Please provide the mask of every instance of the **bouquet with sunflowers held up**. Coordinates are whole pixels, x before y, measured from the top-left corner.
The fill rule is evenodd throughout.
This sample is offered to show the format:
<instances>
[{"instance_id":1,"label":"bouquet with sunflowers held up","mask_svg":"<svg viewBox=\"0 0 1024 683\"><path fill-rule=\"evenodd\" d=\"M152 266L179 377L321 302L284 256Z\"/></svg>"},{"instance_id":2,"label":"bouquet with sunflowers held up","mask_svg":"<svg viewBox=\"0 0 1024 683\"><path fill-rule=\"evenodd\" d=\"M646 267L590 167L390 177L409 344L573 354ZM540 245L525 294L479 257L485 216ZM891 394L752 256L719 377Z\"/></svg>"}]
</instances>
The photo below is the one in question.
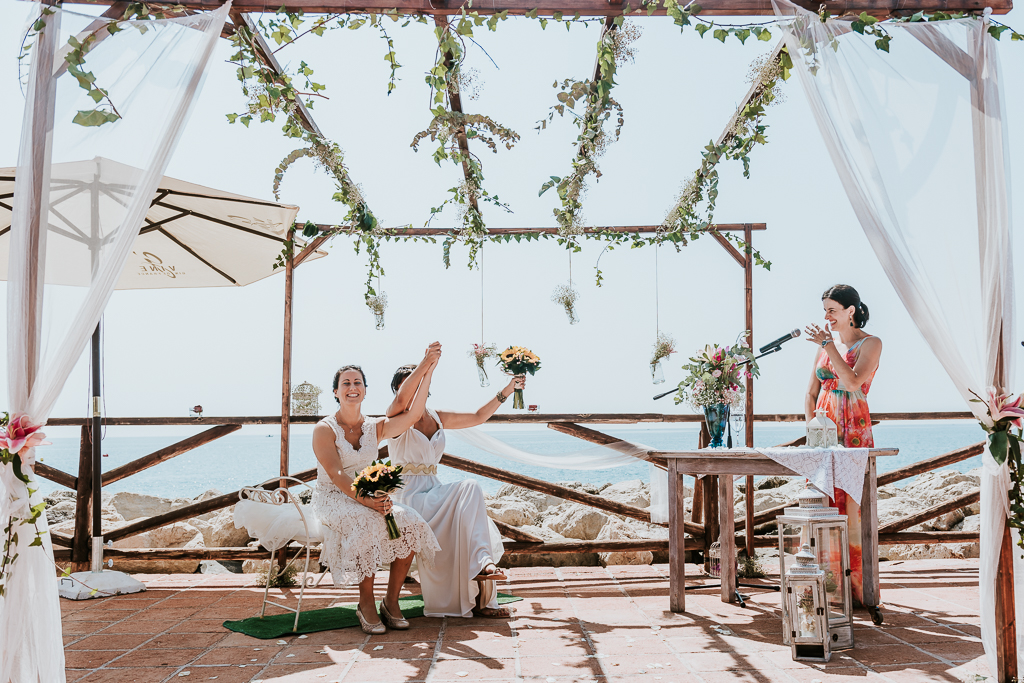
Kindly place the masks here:
<instances>
[{"instance_id":1,"label":"bouquet with sunflowers held up","mask_svg":"<svg viewBox=\"0 0 1024 683\"><path fill-rule=\"evenodd\" d=\"M515 376L529 374L533 376L540 367L540 358L530 350L521 346L510 346L499 354L498 366L507 374ZM513 409L525 409L522 389L514 389Z\"/></svg>"},{"instance_id":2,"label":"bouquet with sunflowers held up","mask_svg":"<svg viewBox=\"0 0 1024 683\"><path fill-rule=\"evenodd\" d=\"M352 484L352 490L356 492L356 496L366 496L374 498L392 494L404 485L401 475L403 466L392 466L390 460L385 462L377 462L368 466L357 474ZM396 540L402 536L393 514L389 512L385 516L389 539Z\"/></svg>"}]
</instances>

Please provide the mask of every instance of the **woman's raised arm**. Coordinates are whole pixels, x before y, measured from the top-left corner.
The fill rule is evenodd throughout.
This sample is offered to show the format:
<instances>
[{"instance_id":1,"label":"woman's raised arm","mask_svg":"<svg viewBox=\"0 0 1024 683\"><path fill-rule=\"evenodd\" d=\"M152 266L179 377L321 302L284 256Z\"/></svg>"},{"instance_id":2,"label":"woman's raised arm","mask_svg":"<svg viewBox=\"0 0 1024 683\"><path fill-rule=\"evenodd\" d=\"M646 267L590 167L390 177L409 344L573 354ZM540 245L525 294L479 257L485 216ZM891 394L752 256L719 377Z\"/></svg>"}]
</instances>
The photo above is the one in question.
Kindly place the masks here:
<instances>
[{"instance_id":1,"label":"woman's raised arm","mask_svg":"<svg viewBox=\"0 0 1024 683\"><path fill-rule=\"evenodd\" d=\"M411 405L404 411L394 416L385 417L378 425L378 440L399 436L413 426L422 417L433 372L436 367L436 363L431 363L427 367L417 389Z\"/></svg>"},{"instance_id":2,"label":"woman's raised arm","mask_svg":"<svg viewBox=\"0 0 1024 683\"><path fill-rule=\"evenodd\" d=\"M436 364L441 352L441 346L439 342L433 342L428 347L422 360L401 385L386 413L388 417L396 416L409 408L422 379L428 367L432 364Z\"/></svg>"},{"instance_id":3,"label":"woman's raised arm","mask_svg":"<svg viewBox=\"0 0 1024 683\"><path fill-rule=\"evenodd\" d=\"M504 389L498 392L505 399L499 400L497 395L473 413L463 412L438 411L438 415L444 428L449 429L463 429L477 426L487 421L507 398L512 394L515 389L523 389L525 385L525 376L515 376Z\"/></svg>"}]
</instances>

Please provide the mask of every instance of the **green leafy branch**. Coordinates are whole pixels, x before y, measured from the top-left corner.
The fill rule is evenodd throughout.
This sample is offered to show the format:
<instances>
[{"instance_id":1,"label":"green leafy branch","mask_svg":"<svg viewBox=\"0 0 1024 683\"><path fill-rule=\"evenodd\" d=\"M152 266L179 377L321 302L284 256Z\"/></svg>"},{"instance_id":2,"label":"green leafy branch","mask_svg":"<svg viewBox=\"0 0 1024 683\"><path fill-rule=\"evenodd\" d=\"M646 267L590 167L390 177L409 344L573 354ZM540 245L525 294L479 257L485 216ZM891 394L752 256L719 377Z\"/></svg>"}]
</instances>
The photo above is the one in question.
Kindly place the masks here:
<instances>
[{"instance_id":1,"label":"green leafy branch","mask_svg":"<svg viewBox=\"0 0 1024 683\"><path fill-rule=\"evenodd\" d=\"M450 22L439 23L434 30L438 45L434 67L424 76L431 93L431 121L426 129L415 135L410 146L417 151L425 137L438 144L431 157L438 165L447 160L461 168L465 180L448 190L449 196L438 207L432 207L427 225L447 207L457 208L460 230L449 233L445 238L443 255L446 268L450 266L450 248L453 243L463 240L469 247L469 264L472 268L487 231L480 208L481 201L511 213L509 206L483 188L484 176L480 158L469 151L469 140L477 140L485 144L493 153L497 153L499 143L509 150L519 141L519 134L486 116L465 113L453 103L457 97L461 105L460 87L464 79L463 68L465 60L464 38L472 39L474 28L486 25L488 30L495 31L498 23L507 19L507 10L485 17L474 11L467 11L468 2Z\"/></svg>"}]
</instances>

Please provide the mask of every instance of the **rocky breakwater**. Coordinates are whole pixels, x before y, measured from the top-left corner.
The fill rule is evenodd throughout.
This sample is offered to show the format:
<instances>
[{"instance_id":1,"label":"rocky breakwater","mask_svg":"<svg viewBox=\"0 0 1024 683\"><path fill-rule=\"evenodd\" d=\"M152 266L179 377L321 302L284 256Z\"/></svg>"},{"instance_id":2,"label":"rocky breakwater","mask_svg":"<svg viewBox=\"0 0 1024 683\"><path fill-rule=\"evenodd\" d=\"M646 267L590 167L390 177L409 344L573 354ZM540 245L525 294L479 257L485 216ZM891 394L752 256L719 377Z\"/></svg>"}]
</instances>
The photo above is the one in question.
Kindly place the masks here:
<instances>
[{"instance_id":1,"label":"rocky breakwater","mask_svg":"<svg viewBox=\"0 0 1024 683\"><path fill-rule=\"evenodd\" d=\"M245 530L233 527L233 506L178 522L114 542L114 547L127 549L144 548L176 548L197 549L217 547L245 547L251 539ZM128 492L102 495L102 529L104 533L127 523L163 514L222 494L216 490L210 490L195 498L166 498ZM195 573L202 563L198 560L130 560L114 558L114 569L131 573ZM46 498L48 523L54 531L70 535L74 534L75 492L59 490Z\"/></svg>"},{"instance_id":2,"label":"rocky breakwater","mask_svg":"<svg viewBox=\"0 0 1024 683\"><path fill-rule=\"evenodd\" d=\"M549 542L580 540L661 539L669 537L667 528L620 516L512 485L505 485L486 501L489 516ZM923 474L901 487L890 485L878 489L879 526L919 512L977 489L980 481L978 469L965 473L946 470ZM639 551L610 553L525 554L505 557L502 566L548 566L642 564L667 561L667 553ZM880 557L888 560L978 558L979 543L881 545ZM764 477L754 485L754 513L794 502L806 483L804 477ZM563 486L645 509L650 507L650 490L646 483L636 480L613 484L593 484L562 481ZM980 506L976 503L913 527L906 531L978 530ZM735 490L735 520L741 520L745 517L746 493L741 479ZM755 528L757 535L776 535L776 523L772 521ZM758 556L768 561L777 556L777 548L758 549ZM687 485L685 504L688 516L692 505L692 490Z\"/></svg>"}]
</instances>

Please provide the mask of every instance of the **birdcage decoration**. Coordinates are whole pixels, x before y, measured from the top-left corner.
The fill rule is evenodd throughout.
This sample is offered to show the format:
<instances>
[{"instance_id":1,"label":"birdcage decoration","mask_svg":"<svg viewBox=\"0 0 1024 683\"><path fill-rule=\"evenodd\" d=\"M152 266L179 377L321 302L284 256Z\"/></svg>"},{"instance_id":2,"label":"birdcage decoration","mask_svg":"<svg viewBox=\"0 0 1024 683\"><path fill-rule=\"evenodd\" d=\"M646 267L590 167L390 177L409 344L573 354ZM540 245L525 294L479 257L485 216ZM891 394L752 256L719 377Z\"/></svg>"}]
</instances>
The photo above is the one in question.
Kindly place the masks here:
<instances>
[{"instance_id":1,"label":"birdcage decoration","mask_svg":"<svg viewBox=\"0 0 1024 683\"><path fill-rule=\"evenodd\" d=\"M721 578L721 543L716 541L712 543L707 553L706 572L710 577Z\"/></svg>"},{"instance_id":2,"label":"birdcage decoration","mask_svg":"<svg viewBox=\"0 0 1024 683\"><path fill-rule=\"evenodd\" d=\"M323 392L320 388L307 382L303 382L294 388L292 392L291 415L300 415L315 416L320 415L319 395Z\"/></svg>"}]
</instances>

